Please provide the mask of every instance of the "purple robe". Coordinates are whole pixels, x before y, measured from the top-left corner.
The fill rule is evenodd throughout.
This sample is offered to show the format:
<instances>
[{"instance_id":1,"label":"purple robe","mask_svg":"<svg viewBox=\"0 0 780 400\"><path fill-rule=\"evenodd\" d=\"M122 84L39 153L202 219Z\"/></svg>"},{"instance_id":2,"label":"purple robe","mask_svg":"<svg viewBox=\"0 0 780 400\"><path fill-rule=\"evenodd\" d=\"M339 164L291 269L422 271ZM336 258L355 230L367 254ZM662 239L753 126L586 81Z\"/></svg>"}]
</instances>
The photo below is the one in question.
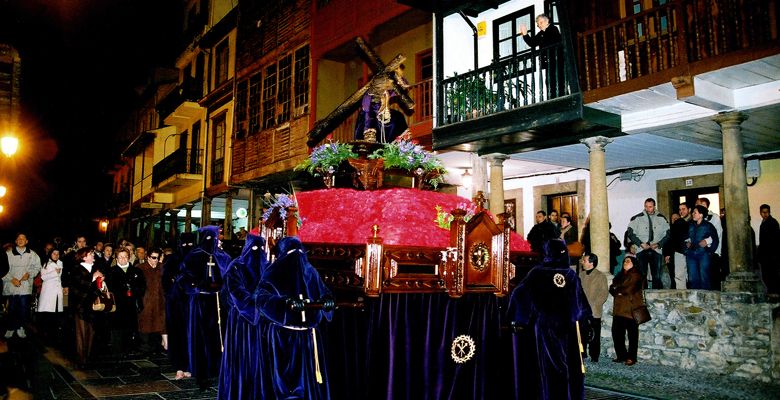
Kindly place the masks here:
<instances>
[{"instance_id":1,"label":"purple robe","mask_svg":"<svg viewBox=\"0 0 780 400\"><path fill-rule=\"evenodd\" d=\"M172 365L176 370L185 371L189 370L187 323L189 311L189 302L187 296L178 284L178 280L180 276L180 269L183 260L195 245L195 234L184 232L180 237L177 252L166 258L163 267L162 287L165 295L166 317L166 331L168 335L168 357Z\"/></svg>"},{"instance_id":2,"label":"purple robe","mask_svg":"<svg viewBox=\"0 0 780 400\"><path fill-rule=\"evenodd\" d=\"M390 118L388 122L384 123L378 119L378 115L381 105L381 95L379 96L366 93L363 98L359 112L356 120L354 136L355 140L363 140L365 136L365 132L371 129L376 130L376 138L378 142L384 143L388 143L393 141L405 131L408 127L404 114L396 110L390 109ZM398 96L394 90L389 90L388 93L389 98L387 106L388 108L394 96Z\"/></svg>"},{"instance_id":3,"label":"purple robe","mask_svg":"<svg viewBox=\"0 0 780 400\"><path fill-rule=\"evenodd\" d=\"M263 381L261 375L261 361L264 354L260 333L257 326L256 310L252 294L258 283L260 276L269 263L264 249L266 239L249 233L241 254L229 266L225 275L225 289L227 293L228 313L219 383L219 399L263 399Z\"/></svg>"},{"instance_id":4,"label":"purple robe","mask_svg":"<svg viewBox=\"0 0 780 400\"><path fill-rule=\"evenodd\" d=\"M520 368L528 371L526 376L539 377L536 381L529 381L530 398L553 399L584 399L584 378L581 368L581 361L575 322L590 316L591 310L576 272L570 268L567 248L564 242L556 239L545 242L542 251L544 258L540 266L534 267L513 291L510 298L508 315L513 324L524 327L520 341L529 340L534 343L521 343L520 347L532 349L532 353L521 360L530 362Z\"/></svg>"},{"instance_id":5,"label":"purple robe","mask_svg":"<svg viewBox=\"0 0 780 400\"><path fill-rule=\"evenodd\" d=\"M230 262L230 256L219 247L219 226L207 226L199 229L200 241L198 246L185 257L181 267L180 285L188 297L189 311L187 323L189 362L189 370L203 388L207 379L217 377L219 373L222 352L221 331L219 321L221 317L218 308L225 308L224 299L219 298L223 281L222 277Z\"/></svg>"},{"instance_id":6,"label":"purple robe","mask_svg":"<svg viewBox=\"0 0 780 400\"><path fill-rule=\"evenodd\" d=\"M261 365L265 394L264 398L330 399L329 391L324 343L321 332L317 327L323 320L330 321L334 312L321 310L291 311L287 300L301 298L315 301L330 297L330 292L321 279L315 268L309 263L301 242L297 237L287 237L279 241L276 248L277 258L263 273L254 296L255 303L264 356ZM321 378L318 383L318 374Z\"/></svg>"}]
</instances>

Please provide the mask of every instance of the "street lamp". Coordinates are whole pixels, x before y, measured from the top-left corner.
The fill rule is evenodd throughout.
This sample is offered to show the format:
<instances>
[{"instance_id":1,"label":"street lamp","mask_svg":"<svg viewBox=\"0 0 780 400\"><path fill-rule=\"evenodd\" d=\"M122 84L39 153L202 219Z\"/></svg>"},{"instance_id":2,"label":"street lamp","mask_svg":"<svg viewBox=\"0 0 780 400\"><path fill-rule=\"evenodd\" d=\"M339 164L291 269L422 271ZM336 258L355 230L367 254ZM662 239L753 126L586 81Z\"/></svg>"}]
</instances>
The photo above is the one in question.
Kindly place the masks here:
<instances>
[{"instance_id":1,"label":"street lamp","mask_svg":"<svg viewBox=\"0 0 780 400\"><path fill-rule=\"evenodd\" d=\"M6 186L0 185L0 198L2 198L7 193L7 189Z\"/></svg>"},{"instance_id":2,"label":"street lamp","mask_svg":"<svg viewBox=\"0 0 780 400\"><path fill-rule=\"evenodd\" d=\"M15 154L18 149L19 144L19 140L15 137L11 136L5 136L0 139L0 150L7 156L5 157L10 157Z\"/></svg>"}]
</instances>

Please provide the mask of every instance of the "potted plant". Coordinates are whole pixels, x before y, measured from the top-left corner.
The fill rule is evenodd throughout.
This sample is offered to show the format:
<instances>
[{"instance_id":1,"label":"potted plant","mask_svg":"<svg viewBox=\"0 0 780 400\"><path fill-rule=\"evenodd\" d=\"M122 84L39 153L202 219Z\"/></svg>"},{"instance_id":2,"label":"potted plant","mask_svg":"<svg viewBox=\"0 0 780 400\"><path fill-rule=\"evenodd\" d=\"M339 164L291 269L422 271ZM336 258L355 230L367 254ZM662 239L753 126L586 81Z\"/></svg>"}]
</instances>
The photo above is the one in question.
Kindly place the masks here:
<instances>
[{"instance_id":1,"label":"potted plant","mask_svg":"<svg viewBox=\"0 0 780 400\"><path fill-rule=\"evenodd\" d=\"M354 152L352 144L347 144L336 142L330 142L315 147L308 158L294 168L296 171L300 170L304 170L315 176L322 176L328 188L335 186L335 174L341 164L350 159L357 158L358 154Z\"/></svg>"},{"instance_id":2,"label":"potted plant","mask_svg":"<svg viewBox=\"0 0 780 400\"><path fill-rule=\"evenodd\" d=\"M443 176L446 172L440 159L430 152L427 151L415 141L410 140L410 133L407 131L392 142L384 144L382 148L378 149L368 156L369 159L380 159L384 160L384 170L400 169L412 174L414 186L420 188L426 183L435 188L444 181Z\"/></svg>"}]
</instances>

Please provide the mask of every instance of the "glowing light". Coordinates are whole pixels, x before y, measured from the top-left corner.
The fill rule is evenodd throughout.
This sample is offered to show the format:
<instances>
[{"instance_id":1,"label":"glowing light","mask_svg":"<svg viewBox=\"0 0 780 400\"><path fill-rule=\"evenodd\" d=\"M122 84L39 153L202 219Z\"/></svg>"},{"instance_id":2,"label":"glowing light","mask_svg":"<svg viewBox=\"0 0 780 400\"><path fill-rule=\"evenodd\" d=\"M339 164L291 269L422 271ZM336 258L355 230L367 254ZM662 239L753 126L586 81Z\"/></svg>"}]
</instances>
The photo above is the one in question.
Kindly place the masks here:
<instances>
[{"instance_id":1,"label":"glowing light","mask_svg":"<svg viewBox=\"0 0 780 400\"><path fill-rule=\"evenodd\" d=\"M0 141L0 149L8 158L15 154L18 149L19 144L19 140L15 137L11 136L4 136Z\"/></svg>"},{"instance_id":2,"label":"glowing light","mask_svg":"<svg viewBox=\"0 0 780 400\"><path fill-rule=\"evenodd\" d=\"M7 192L7 188L5 186L1 185L0 186L0 198L4 196Z\"/></svg>"}]
</instances>

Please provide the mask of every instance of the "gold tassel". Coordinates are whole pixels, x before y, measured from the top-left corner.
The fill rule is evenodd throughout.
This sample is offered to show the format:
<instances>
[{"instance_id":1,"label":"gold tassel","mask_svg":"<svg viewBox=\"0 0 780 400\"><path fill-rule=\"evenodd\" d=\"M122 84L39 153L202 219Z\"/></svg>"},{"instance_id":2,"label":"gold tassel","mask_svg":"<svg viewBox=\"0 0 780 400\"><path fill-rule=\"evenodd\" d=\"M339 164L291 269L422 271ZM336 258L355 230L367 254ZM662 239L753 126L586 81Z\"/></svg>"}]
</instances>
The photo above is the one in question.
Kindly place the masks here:
<instances>
[{"instance_id":1,"label":"gold tassel","mask_svg":"<svg viewBox=\"0 0 780 400\"><path fill-rule=\"evenodd\" d=\"M575 321L577 338L579 351L579 357L581 365L581 370L584 375L586 371L586 370L584 362L582 356L583 351L584 353L584 348L581 339L579 323L579 321Z\"/></svg>"},{"instance_id":2,"label":"gold tassel","mask_svg":"<svg viewBox=\"0 0 780 400\"><path fill-rule=\"evenodd\" d=\"M312 336L314 351L315 374L317 383L322 384L323 380L322 375L320 369L318 357L318 348L316 335L316 331L313 327L311 331L312 332Z\"/></svg>"}]
</instances>

